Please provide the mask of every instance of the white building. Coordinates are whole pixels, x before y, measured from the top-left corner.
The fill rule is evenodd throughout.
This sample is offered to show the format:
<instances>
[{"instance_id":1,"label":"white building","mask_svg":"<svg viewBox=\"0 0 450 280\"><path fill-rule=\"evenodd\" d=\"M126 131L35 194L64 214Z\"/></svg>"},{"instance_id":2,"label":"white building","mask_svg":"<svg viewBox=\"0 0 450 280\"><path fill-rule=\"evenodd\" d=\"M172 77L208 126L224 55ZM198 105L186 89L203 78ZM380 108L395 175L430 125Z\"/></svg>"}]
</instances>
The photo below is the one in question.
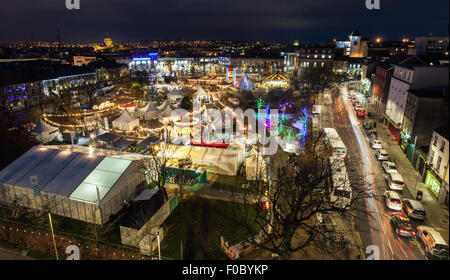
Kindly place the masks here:
<instances>
[{"instance_id":1,"label":"white building","mask_svg":"<svg viewBox=\"0 0 450 280\"><path fill-rule=\"evenodd\" d=\"M423 64L421 65L395 65L394 72L391 81L386 107L385 115L393 127L391 132L395 135L400 131L403 119L408 94L407 91L411 89L415 89L435 87L448 85L449 80L448 73L448 67L431 67Z\"/></svg>"},{"instance_id":2,"label":"white building","mask_svg":"<svg viewBox=\"0 0 450 280\"><path fill-rule=\"evenodd\" d=\"M427 160L431 169L427 170L427 174L426 178L425 183L436 196L438 197L439 201L444 202L447 198L449 190L447 185L441 188L448 169L449 163L449 129L448 125L434 129L431 142L429 147L428 158Z\"/></svg>"}]
</instances>

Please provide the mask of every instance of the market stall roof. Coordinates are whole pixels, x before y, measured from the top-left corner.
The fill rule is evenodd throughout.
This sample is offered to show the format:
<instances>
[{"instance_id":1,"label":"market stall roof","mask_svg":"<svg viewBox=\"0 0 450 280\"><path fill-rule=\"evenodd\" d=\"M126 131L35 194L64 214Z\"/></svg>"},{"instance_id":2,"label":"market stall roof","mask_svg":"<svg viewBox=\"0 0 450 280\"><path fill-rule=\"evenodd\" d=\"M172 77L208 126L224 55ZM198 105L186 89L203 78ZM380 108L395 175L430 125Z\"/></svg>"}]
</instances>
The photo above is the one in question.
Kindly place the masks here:
<instances>
[{"instance_id":1,"label":"market stall roof","mask_svg":"<svg viewBox=\"0 0 450 280\"><path fill-rule=\"evenodd\" d=\"M270 75L264 79L268 80L281 81L287 80L286 79L286 77L278 73Z\"/></svg>"},{"instance_id":2,"label":"market stall roof","mask_svg":"<svg viewBox=\"0 0 450 280\"><path fill-rule=\"evenodd\" d=\"M96 139L107 143L111 143L119 139L120 137L118 135L108 132L101 134L96 137Z\"/></svg>"},{"instance_id":3,"label":"market stall roof","mask_svg":"<svg viewBox=\"0 0 450 280\"><path fill-rule=\"evenodd\" d=\"M158 112L158 110L155 105L151 102L149 102L146 106L141 109L142 112Z\"/></svg>"},{"instance_id":4,"label":"market stall roof","mask_svg":"<svg viewBox=\"0 0 450 280\"><path fill-rule=\"evenodd\" d=\"M113 148L118 150L122 150L126 149L132 145L134 143L131 141L129 141L121 138L115 141L111 144Z\"/></svg>"},{"instance_id":5,"label":"market stall roof","mask_svg":"<svg viewBox=\"0 0 450 280\"><path fill-rule=\"evenodd\" d=\"M194 95L199 96L209 96L209 94L201 87L200 86Z\"/></svg>"},{"instance_id":6,"label":"market stall roof","mask_svg":"<svg viewBox=\"0 0 450 280\"><path fill-rule=\"evenodd\" d=\"M50 126L50 125L46 123L41 119L36 126L32 131L34 133L38 133L38 134L47 132L51 132L57 130L58 130L58 128Z\"/></svg>"},{"instance_id":7,"label":"market stall roof","mask_svg":"<svg viewBox=\"0 0 450 280\"><path fill-rule=\"evenodd\" d=\"M121 122L126 123L134 121L138 119L138 118L131 116L131 115L127 109L124 109L119 117L120 118L115 119L114 122Z\"/></svg>"},{"instance_id":8,"label":"market stall roof","mask_svg":"<svg viewBox=\"0 0 450 280\"><path fill-rule=\"evenodd\" d=\"M161 142L161 139L156 136L152 135L150 135L150 136L143 140L138 143L137 146L145 147L154 145Z\"/></svg>"},{"instance_id":9,"label":"market stall roof","mask_svg":"<svg viewBox=\"0 0 450 280\"><path fill-rule=\"evenodd\" d=\"M164 118L168 118L172 116L172 114L175 109L170 103L169 105L165 106L165 108L164 109L160 111L159 115ZM167 100L166 102L168 103Z\"/></svg>"}]
</instances>

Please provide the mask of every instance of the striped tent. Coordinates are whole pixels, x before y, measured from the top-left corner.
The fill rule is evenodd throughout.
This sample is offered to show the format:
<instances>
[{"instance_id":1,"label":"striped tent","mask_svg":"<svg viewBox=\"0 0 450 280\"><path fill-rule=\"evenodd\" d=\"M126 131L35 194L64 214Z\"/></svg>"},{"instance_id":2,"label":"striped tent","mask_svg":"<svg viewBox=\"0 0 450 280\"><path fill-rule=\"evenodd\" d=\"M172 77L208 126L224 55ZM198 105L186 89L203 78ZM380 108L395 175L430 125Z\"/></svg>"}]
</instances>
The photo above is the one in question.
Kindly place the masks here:
<instances>
[{"instance_id":1,"label":"striped tent","mask_svg":"<svg viewBox=\"0 0 450 280\"><path fill-rule=\"evenodd\" d=\"M286 79L286 77L278 73L270 75L264 79L268 80L281 81L287 80Z\"/></svg>"}]
</instances>

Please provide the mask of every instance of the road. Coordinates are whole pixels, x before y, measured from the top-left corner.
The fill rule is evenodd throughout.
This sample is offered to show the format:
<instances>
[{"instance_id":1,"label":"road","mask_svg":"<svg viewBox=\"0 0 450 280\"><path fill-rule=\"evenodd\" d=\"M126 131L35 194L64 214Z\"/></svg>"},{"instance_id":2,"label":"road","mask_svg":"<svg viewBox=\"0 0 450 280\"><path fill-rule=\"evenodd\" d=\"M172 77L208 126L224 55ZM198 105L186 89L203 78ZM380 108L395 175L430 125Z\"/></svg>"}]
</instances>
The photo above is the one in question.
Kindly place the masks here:
<instances>
[{"instance_id":1,"label":"road","mask_svg":"<svg viewBox=\"0 0 450 280\"><path fill-rule=\"evenodd\" d=\"M331 105L324 105L322 112L322 127L335 127L347 148L347 155L346 164L354 194L358 189L367 191L368 196L360 200L358 204L353 207L355 234L361 246L361 251L365 253L363 257L369 259L374 258L384 260L403 260L426 259L424 251L416 239L408 239L400 237L393 232L389 219L391 211L384 206L383 195L388 186L380 164L376 159L371 148L368 143L368 138L351 104L347 99L347 88L343 87L339 95ZM413 198L406 190L403 195L404 198ZM413 220L412 224L415 228L417 224Z\"/></svg>"}]
</instances>

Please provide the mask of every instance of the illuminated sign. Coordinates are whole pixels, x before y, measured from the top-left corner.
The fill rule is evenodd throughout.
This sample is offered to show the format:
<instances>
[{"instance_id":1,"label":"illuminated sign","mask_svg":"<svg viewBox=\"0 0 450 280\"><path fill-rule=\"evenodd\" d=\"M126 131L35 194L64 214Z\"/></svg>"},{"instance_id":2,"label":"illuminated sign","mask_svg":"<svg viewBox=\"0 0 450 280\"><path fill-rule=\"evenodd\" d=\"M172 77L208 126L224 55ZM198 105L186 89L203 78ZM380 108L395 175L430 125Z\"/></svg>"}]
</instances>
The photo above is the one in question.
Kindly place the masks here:
<instances>
[{"instance_id":1,"label":"illuminated sign","mask_svg":"<svg viewBox=\"0 0 450 280\"><path fill-rule=\"evenodd\" d=\"M436 196L437 197L439 196L440 184L440 182L434 177L432 173L428 170L427 172L427 176L425 182L425 183Z\"/></svg>"}]
</instances>

